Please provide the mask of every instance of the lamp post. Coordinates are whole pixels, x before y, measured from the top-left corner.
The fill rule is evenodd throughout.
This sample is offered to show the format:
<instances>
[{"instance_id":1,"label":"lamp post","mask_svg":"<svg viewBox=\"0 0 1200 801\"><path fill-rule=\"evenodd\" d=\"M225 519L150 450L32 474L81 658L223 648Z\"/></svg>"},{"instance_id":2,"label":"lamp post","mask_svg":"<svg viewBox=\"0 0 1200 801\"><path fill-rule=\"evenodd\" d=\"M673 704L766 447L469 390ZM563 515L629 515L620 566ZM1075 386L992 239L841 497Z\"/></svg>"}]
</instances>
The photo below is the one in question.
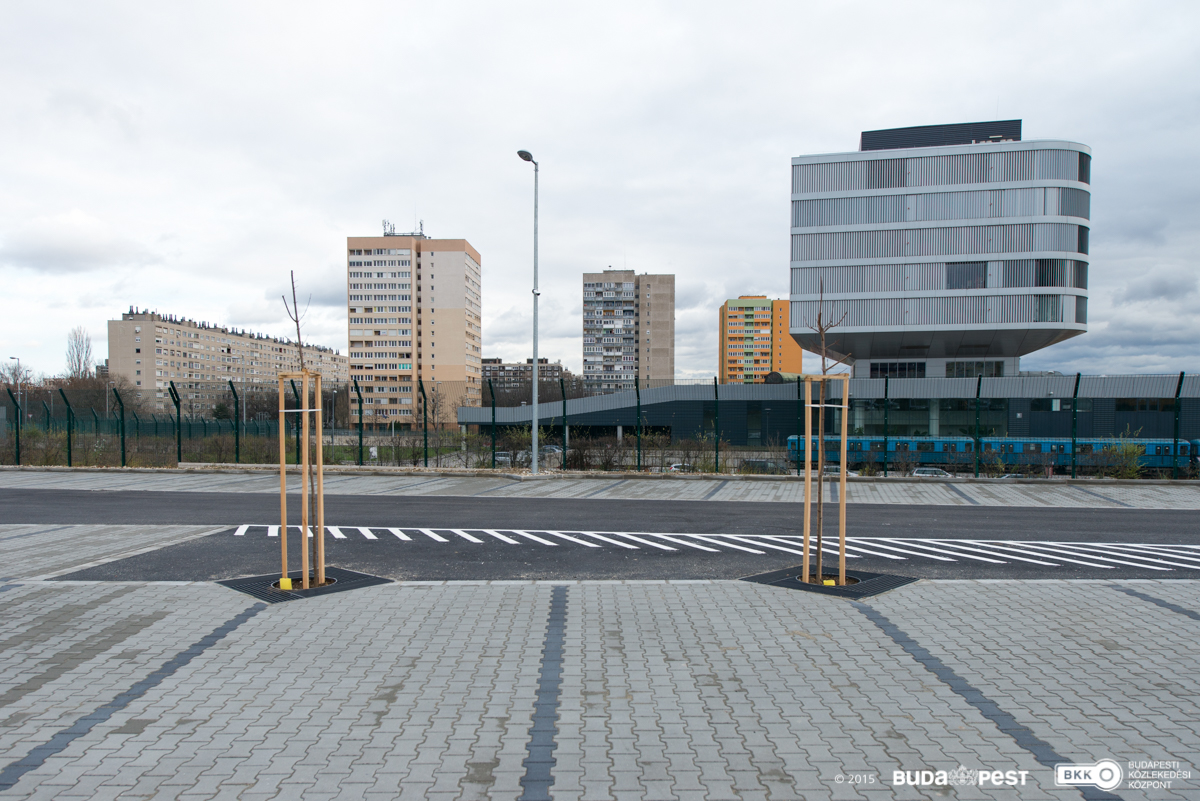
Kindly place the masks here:
<instances>
[{"instance_id":1,"label":"lamp post","mask_svg":"<svg viewBox=\"0 0 1200 801\"><path fill-rule=\"evenodd\" d=\"M520 150L517 155L525 161L530 162L534 165L534 236L533 259L533 346L532 379L531 458L532 473L537 475L538 469L538 318L538 180L539 165L528 151Z\"/></svg>"}]
</instances>

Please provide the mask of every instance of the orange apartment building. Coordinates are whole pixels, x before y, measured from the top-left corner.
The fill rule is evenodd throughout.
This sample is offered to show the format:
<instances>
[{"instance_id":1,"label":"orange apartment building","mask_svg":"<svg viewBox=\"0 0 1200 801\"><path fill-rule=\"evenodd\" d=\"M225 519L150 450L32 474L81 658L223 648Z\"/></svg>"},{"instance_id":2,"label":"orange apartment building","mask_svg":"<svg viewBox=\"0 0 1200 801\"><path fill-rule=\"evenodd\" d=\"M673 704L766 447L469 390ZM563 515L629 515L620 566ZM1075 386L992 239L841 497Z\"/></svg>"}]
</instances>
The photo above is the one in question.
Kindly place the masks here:
<instances>
[{"instance_id":1,"label":"orange apartment building","mask_svg":"<svg viewBox=\"0 0 1200 801\"><path fill-rule=\"evenodd\" d=\"M750 295L728 300L719 309L719 340L720 346L718 374L720 383L762 383L769 372L802 373L802 350L789 333L790 300L770 300L766 296Z\"/></svg>"}]
</instances>

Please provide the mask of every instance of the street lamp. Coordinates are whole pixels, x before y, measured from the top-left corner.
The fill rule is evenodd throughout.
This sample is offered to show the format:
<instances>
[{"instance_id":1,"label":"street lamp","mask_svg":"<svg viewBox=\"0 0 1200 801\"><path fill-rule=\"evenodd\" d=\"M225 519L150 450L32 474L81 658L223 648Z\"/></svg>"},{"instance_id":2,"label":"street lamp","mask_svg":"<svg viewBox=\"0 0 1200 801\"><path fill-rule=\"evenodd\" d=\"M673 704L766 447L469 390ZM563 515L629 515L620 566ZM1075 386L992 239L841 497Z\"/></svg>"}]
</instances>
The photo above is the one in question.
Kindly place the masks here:
<instances>
[{"instance_id":1,"label":"street lamp","mask_svg":"<svg viewBox=\"0 0 1200 801\"><path fill-rule=\"evenodd\" d=\"M539 166L530 152L521 149L517 155L525 161L530 162L534 165L534 236L533 259L533 349L532 372L531 464L533 474L537 474L538 470L538 301L539 294L538 287L538 178Z\"/></svg>"}]
</instances>

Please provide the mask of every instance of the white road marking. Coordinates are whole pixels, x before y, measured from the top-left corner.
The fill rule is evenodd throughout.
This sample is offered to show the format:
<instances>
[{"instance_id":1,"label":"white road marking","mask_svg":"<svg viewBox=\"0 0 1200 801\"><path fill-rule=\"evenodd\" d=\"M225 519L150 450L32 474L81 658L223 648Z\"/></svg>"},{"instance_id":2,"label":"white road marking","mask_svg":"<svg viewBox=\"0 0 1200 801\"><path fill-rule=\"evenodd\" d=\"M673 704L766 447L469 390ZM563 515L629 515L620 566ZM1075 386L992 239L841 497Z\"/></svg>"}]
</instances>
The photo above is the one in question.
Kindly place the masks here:
<instances>
[{"instance_id":1,"label":"white road marking","mask_svg":"<svg viewBox=\"0 0 1200 801\"><path fill-rule=\"evenodd\" d=\"M603 546L573 537L561 532L555 531L546 531L545 533L549 535L558 537L590 548L598 548Z\"/></svg>"},{"instance_id":2,"label":"white road marking","mask_svg":"<svg viewBox=\"0 0 1200 801\"><path fill-rule=\"evenodd\" d=\"M1043 553L1035 548L1030 550L1032 543L1024 542L1020 542L1024 549L1016 548L1013 543L1003 544L998 544L993 541L993 547L1003 550L1012 550L1021 553L1030 553L1056 559L1060 562L1068 562L1081 565L1106 569L1112 569L1112 565L1105 565L1092 562L1087 562L1069 558L1059 553Z\"/></svg>"},{"instance_id":3,"label":"white road marking","mask_svg":"<svg viewBox=\"0 0 1200 801\"><path fill-rule=\"evenodd\" d=\"M1001 565L1019 562L1056 568L1066 563L1104 569L1120 566L1167 572L1177 569L1200 570L1200 547L1183 544L1074 542L884 537L847 537L846 558L876 557L899 561L922 558L941 562L972 561ZM496 529L445 529L413 528L439 544L453 541L436 532L444 531L476 544L489 542L471 532L478 532L511 546L532 543L553 547L564 541L587 548L601 548L603 544L636 551L639 546L673 552L685 547L710 553L742 552L766 556L768 551L803 555L800 535L654 532L575 531ZM234 536L245 536L254 530L265 529L269 537L279 537L280 525L242 524L235 527ZM836 558L838 542L827 537L821 551ZM327 531L336 539L347 539L344 526L326 526ZM402 542L414 541L402 528L385 528ZM370 527L354 526L366 540L379 540ZM298 524L287 528L302 531ZM314 529L309 527L308 536L314 536ZM815 553L815 537L811 543Z\"/></svg>"},{"instance_id":4,"label":"white road marking","mask_svg":"<svg viewBox=\"0 0 1200 801\"><path fill-rule=\"evenodd\" d=\"M924 545L909 541L903 541L903 544L911 548L923 549L941 553L949 554L951 557L955 557L969 559L997 564L1006 564L1001 560L988 558L959 553L955 551ZM892 542L897 542L897 540L889 538L885 541Z\"/></svg>"},{"instance_id":5,"label":"white road marking","mask_svg":"<svg viewBox=\"0 0 1200 801\"><path fill-rule=\"evenodd\" d=\"M589 536L625 549L640 550L636 546L617 540L609 538L595 532L582 531L578 533L582 536Z\"/></svg>"},{"instance_id":6,"label":"white road marking","mask_svg":"<svg viewBox=\"0 0 1200 801\"><path fill-rule=\"evenodd\" d=\"M426 535L435 541L440 542L448 542L449 540L437 534L431 530L422 528L417 530Z\"/></svg>"},{"instance_id":7,"label":"white road marking","mask_svg":"<svg viewBox=\"0 0 1200 801\"><path fill-rule=\"evenodd\" d=\"M743 536L726 534L721 536L731 539L735 539L742 542L748 542L759 546L765 548L782 551L789 553L803 555L803 551L762 542L758 542L747 537Z\"/></svg>"},{"instance_id":8,"label":"white road marking","mask_svg":"<svg viewBox=\"0 0 1200 801\"><path fill-rule=\"evenodd\" d=\"M677 551L678 549L638 537L631 534L620 532L605 532L605 533L631 540L642 544L646 546L668 551ZM590 534L594 534L594 532L586 532Z\"/></svg>"},{"instance_id":9,"label":"white road marking","mask_svg":"<svg viewBox=\"0 0 1200 801\"><path fill-rule=\"evenodd\" d=\"M517 540L513 539L494 530L481 529L483 532L507 544L517 545L522 544Z\"/></svg>"},{"instance_id":10,"label":"white road marking","mask_svg":"<svg viewBox=\"0 0 1200 801\"><path fill-rule=\"evenodd\" d=\"M484 541L460 529L450 529L451 532L473 543L483 543Z\"/></svg>"},{"instance_id":11,"label":"white road marking","mask_svg":"<svg viewBox=\"0 0 1200 801\"><path fill-rule=\"evenodd\" d=\"M556 546L558 544L539 537L528 532L519 530L513 530L513 533L527 538L544 545L552 546Z\"/></svg>"}]
</instances>

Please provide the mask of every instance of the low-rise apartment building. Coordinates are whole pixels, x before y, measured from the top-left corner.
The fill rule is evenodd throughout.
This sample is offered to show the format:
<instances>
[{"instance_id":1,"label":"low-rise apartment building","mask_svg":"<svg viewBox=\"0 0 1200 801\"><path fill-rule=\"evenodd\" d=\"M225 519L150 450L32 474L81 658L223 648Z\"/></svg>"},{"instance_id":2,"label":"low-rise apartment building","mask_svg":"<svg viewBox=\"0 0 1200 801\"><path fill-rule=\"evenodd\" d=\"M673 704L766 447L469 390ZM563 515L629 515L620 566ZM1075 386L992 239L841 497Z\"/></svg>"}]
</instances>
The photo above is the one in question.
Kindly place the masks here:
<instances>
[{"instance_id":1,"label":"low-rise apartment building","mask_svg":"<svg viewBox=\"0 0 1200 801\"><path fill-rule=\"evenodd\" d=\"M533 359L528 359L524 362L507 363L498 358L486 358L482 360L484 384L490 379L496 389L531 385ZM557 381L561 378L568 379L573 377L569 370L565 369L559 360L551 363L545 358L539 358L539 384L548 381Z\"/></svg>"},{"instance_id":2,"label":"low-rise apartment building","mask_svg":"<svg viewBox=\"0 0 1200 801\"><path fill-rule=\"evenodd\" d=\"M118 319L108 321L108 376L125 378L148 409L168 411L174 408L167 389L173 380L183 402L180 410L191 415L209 415L225 397L231 381L238 391L264 392L276 390L278 373L300 371L300 360L295 343L285 339L132 308ZM348 358L337 351L323 346L307 345L303 348L305 368L321 374L324 381L346 383L349 377Z\"/></svg>"}]
</instances>

